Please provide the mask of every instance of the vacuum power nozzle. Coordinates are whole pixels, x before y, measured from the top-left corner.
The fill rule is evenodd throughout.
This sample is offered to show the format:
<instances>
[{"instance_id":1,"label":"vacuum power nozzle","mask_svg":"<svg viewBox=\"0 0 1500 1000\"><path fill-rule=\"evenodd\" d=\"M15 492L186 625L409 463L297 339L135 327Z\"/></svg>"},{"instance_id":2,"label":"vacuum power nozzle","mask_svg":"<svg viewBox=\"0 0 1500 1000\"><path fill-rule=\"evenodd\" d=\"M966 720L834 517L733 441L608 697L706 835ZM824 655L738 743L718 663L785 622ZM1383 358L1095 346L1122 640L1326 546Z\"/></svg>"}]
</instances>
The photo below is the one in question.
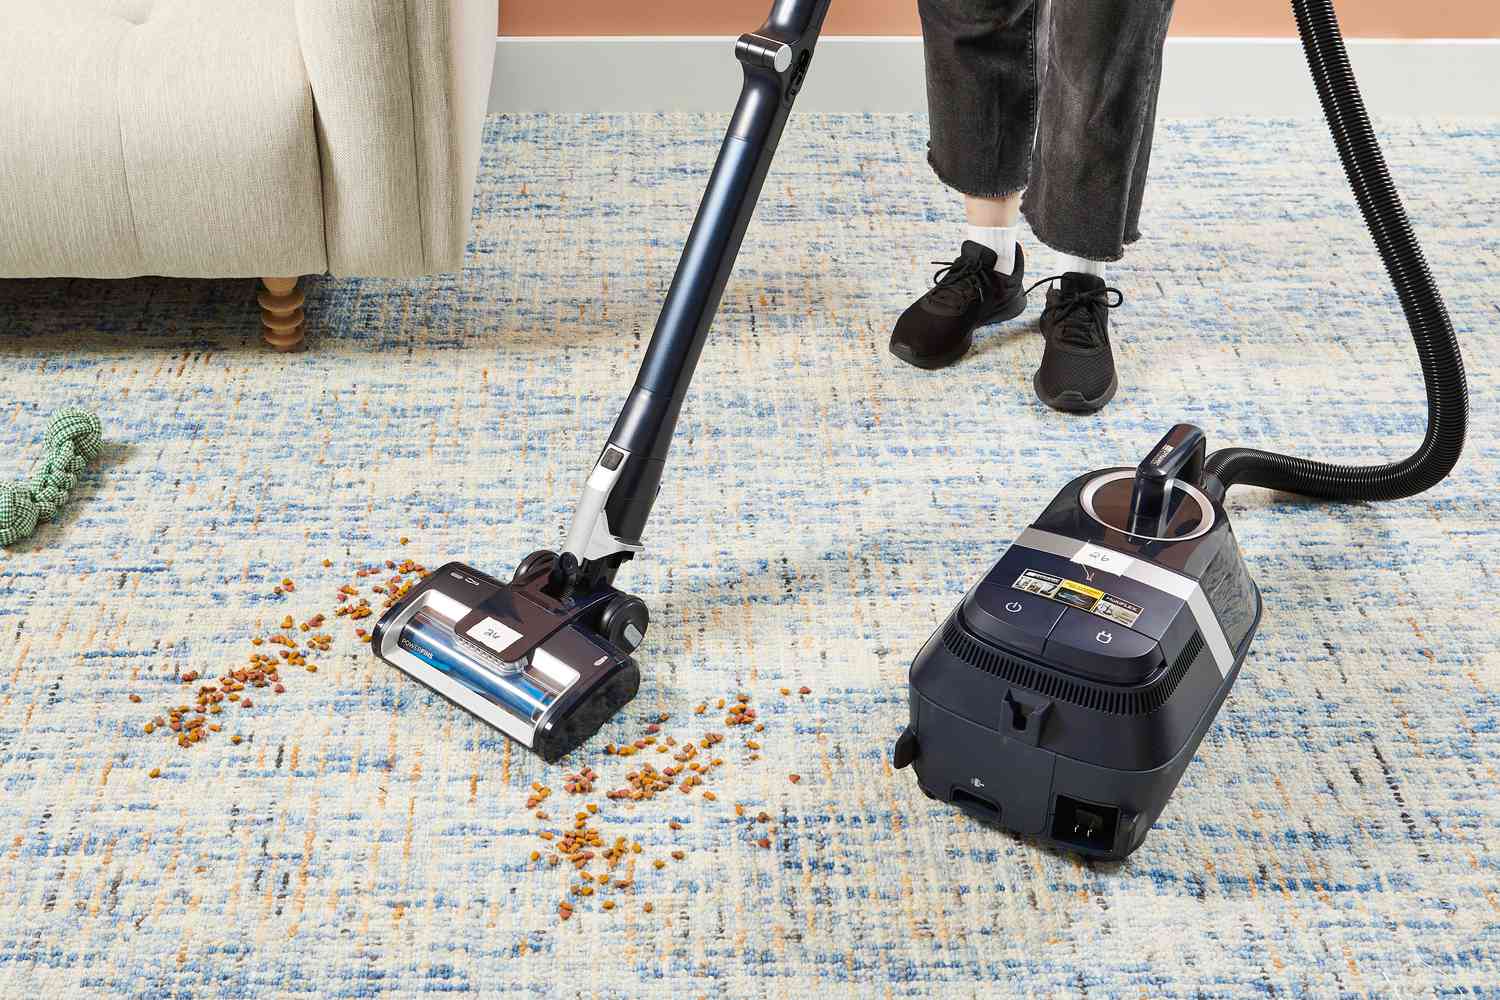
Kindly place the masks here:
<instances>
[{"instance_id":1,"label":"vacuum power nozzle","mask_svg":"<svg viewBox=\"0 0 1500 1000\"><path fill-rule=\"evenodd\" d=\"M577 747L634 697L639 685L639 669L629 652L612 643L600 629L612 606L638 599L596 591L583 598L556 598L545 591L551 567L529 561L531 570L507 585L463 564L450 563L431 575L380 620L372 634L372 647L382 659L552 763Z\"/></svg>"}]
</instances>

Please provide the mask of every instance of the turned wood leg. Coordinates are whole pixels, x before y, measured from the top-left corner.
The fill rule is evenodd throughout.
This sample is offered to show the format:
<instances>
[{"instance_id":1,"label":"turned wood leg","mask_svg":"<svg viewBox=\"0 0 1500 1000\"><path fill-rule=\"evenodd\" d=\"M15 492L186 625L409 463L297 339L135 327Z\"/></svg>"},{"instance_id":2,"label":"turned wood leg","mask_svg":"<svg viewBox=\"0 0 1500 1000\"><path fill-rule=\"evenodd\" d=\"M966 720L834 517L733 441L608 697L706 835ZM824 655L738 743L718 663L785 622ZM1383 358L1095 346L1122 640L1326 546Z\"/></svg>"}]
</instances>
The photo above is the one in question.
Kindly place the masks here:
<instances>
[{"instance_id":1,"label":"turned wood leg","mask_svg":"<svg viewBox=\"0 0 1500 1000\"><path fill-rule=\"evenodd\" d=\"M278 351L287 352L297 349L303 342L305 331L304 295L298 288L299 277L268 277L261 279L266 289L259 293L258 300L261 307L265 341Z\"/></svg>"}]
</instances>

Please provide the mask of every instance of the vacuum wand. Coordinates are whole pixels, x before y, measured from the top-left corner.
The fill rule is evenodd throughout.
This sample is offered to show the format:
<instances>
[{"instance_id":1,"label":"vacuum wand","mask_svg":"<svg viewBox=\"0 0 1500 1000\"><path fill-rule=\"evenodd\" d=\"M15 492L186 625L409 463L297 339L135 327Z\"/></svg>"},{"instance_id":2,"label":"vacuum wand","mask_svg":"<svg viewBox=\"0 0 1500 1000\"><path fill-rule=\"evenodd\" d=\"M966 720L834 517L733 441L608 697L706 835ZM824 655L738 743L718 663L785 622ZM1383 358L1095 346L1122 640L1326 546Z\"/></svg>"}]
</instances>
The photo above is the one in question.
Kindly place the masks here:
<instances>
[{"instance_id":1,"label":"vacuum wand","mask_svg":"<svg viewBox=\"0 0 1500 1000\"><path fill-rule=\"evenodd\" d=\"M618 567L641 549L641 536L658 491L669 446L693 374L792 107L804 80L831 0L777 0L766 24L738 40L735 51L744 71L744 87L638 377L607 444L589 474L563 551L537 550L521 561L508 583L461 563L448 563L426 578L378 621L370 639L376 655L552 763L584 743L637 694L641 673L633 655L643 641L651 619L645 602L612 586Z\"/></svg>"},{"instance_id":2,"label":"vacuum wand","mask_svg":"<svg viewBox=\"0 0 1500 1000\"><path fill-rule=\"evenodd\" d=\"M632 391L589 478L557 567L557 585L576 585L579 579L610 585L620 564L641 550L641 536L657 496L672 436L695 370L790 112L803 84L831 0L779 0L764 26L738 39L735 52L744 70L743 88L706 191Z\"/></svg>"}]
</instances>

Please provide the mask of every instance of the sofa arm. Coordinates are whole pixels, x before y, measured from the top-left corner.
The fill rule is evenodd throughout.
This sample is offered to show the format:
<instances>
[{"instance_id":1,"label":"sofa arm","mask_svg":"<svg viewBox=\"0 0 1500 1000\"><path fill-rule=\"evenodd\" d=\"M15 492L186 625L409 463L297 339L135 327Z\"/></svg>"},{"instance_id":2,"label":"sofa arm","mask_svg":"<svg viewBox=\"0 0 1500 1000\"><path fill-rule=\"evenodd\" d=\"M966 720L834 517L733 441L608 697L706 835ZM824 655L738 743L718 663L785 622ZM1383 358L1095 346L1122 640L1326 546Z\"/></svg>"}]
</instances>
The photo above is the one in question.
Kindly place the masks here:
<instances>
[{"instance_id":1,"label":"sofa arm","mask_svg":"<svg viewBox=\"0 0 1500 1000\"><path fill-rule=\"evenodd\" d=\"M466 247L495 47L497 3L487 0L296 0L296 14L305 64L312 87L320 150L329 272L337 275L411 276L459 269Z\"/></svg>"}]
</instances>

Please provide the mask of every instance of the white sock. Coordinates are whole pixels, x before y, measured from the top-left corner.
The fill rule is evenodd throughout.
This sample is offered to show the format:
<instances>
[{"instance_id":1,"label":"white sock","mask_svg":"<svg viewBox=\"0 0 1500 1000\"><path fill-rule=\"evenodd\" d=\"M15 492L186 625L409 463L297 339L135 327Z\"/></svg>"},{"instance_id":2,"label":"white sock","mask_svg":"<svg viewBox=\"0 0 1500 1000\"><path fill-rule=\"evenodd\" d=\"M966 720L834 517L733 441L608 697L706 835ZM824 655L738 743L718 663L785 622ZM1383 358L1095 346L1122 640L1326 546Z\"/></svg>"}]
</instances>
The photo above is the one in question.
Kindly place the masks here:
<instances>
[{"instance_id":1,"label":"white sock","mask_svg":"<svg viewBox=\"0 0 1500 1000\"><path fill-rule=\"evenodd\" d=\"M966 239L988 247L996 253L998 259L995 268L998 273L1008 275L1015 270L1015 249L1020 233L1020 225L1005 227L983 227L970 224L966 226Z\"/></svg>"},{"instance_id":2,"label":"white sock","mask_svg":"<svg viewBox=\"0 0 1500 1000\"><path fill-rule=\"evenodd\" d=\"M1078 273L1096 276L1102 279L1106 277L1106 262L1100 261L1095 261L1080 257L1068 255L1059 255L1059 273Z\"/></svg>"}]
</instances>

